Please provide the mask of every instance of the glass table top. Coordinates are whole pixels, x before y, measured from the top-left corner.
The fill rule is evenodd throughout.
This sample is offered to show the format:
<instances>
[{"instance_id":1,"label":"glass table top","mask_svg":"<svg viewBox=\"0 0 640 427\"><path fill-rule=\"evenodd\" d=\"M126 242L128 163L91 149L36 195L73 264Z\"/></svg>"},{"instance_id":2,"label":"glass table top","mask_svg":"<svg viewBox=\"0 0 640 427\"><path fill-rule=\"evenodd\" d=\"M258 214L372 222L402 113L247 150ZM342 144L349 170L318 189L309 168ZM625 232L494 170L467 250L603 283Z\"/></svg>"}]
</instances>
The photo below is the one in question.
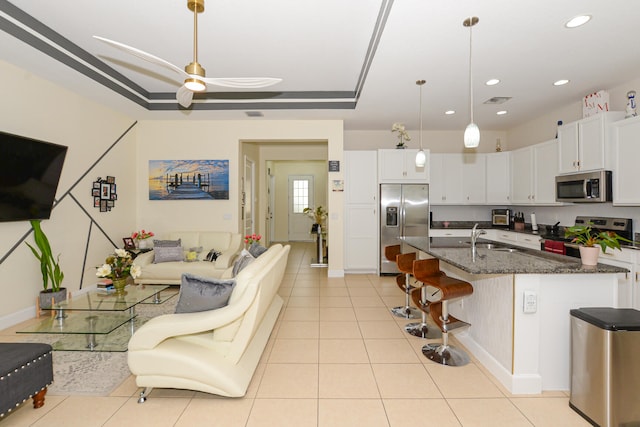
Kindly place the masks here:
<instances>
[{"instance_id":1,"label":"glass table top","mask_svg":"<svg viewBox=\"0 0 640 427\"><path fill-rule=\"evenodd\" d=\"M161 293L157 301L153 296L168 288L168 285L130 285L125 288L124 294L119 294L113 291L103 291L99 290L90 292L55 304L48 308L42 307L43 310L86 311L126 311L138 304L143 303L160 303L174 295L169 293L163 298Z\"/></svg>"}]
</instances>

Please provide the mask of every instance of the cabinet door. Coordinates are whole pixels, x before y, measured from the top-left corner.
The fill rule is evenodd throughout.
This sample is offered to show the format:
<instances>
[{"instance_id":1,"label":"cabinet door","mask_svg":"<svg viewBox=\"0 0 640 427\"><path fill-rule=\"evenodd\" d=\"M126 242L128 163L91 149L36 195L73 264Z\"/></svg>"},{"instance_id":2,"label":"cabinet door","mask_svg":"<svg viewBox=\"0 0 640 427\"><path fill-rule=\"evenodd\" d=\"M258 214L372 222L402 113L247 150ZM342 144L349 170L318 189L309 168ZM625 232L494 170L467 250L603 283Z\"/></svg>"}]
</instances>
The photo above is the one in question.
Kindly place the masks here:
<instances>
[{"instance_id":1,"label":"cabinet door","mask_svg":"<svg viewBox=\"0 0 640 427\"><path fill-rule=\"evenodd\" d=\"M638 164L640 157L640 116L634 118L625 120L615 125L614 150L614 165L613 179L614 183L613 194L613 205L640 205L640 192L638 189L638 183L640 183L640 168Z\"/></svg>"},{"instance_id":2,"label":"cabinet door","mask_svg":"<svg viewBox=\"0 0 640 427\"><path fill-rule=\"evenodd\" d=\"M465 200L463 196L463 163L461 154L442 154L441 157L442 166L441 175L439 178L443 184L443 196L441 204L464 204Z\"/></svg>"},{"instance_id":3,"label":"cabinet door","mask_svg":"<svg viewBox=\"0 0 640 427\"><path fill-rule=\"evenodd\" d=\"M597 115L578 121L579 144L578 148L579 170L585 171L605 168L605 142L604 115L598 114Z\"/></svg>"},{"instance_id":4,"label":"cabinet door","mask_svg":"<svg viewBox=\"0 0 640 427\"><path fill-rule=\"evenodd\" d=\"M470 204L486 204L486 155L479 153L465 153L462 157L463 202Z\"/></svg>"},{"instance_id":5,"label":"cabinet door","mask_svg":"<svg viewBox=\"0 0 640 427\"><path fill-rule=\"evenodd\" d=\"M511 168L512 190L512 195L511 199L514 204L532 204L532 182L533 168L532 151L530 147L511 151Z\"/></svg>"},{"instance_id":6,"label":"cabinet door","mask_svg":"<svg viewBox=\"0 0 640 427\"><path fill-rule=\"evenodd\" d=\"M558 204L555 199L555 177L558 173L558 165L555 160L558 154L558 148L556 139L533 146L534 166L535 170L534 179L534 190L532 198L534 203L548 205Z\"/></svg>"},{"instance_id":7,"label":"cabinet door","mask_svg":"<svg viewBox=\"0 0 640 427\"><path fill-rule=\"evenodd\" d=\"M439 205L444 204L445 196L445 181L443 178L445 168L443 162L443 154L433 153L430 158L430 170L431 176L429 188L430 200L430 205Z\"/></svg>"},{"instance_id":8,"label":"cabinet door","mask_svg":"<svg viewBox=\"0 0 640 427\"><path fill-rule=\"evenodd\" d=\"M377 178L376 173L377 151L345 151L345 200L347 204L364 204L377 203Z\"/></svg>"},{"instance_id":9,"label":"cabinet door","mask_svg":"<svg viewBox=\"0 0 640 427\"><path fill-rule=\"evenodd\" d=\"M378 264L378 250L377 237L378 233L377 208L371 205L347 205L346 210L346 228L345 251L345 269L352 272L376 272Z\"/></svg>"},{"instance_id":10,"label":"cabinet door","mask_svg":"<svg viewBox=\"0 0 640 427\"><path fill-rule=\"evenodd\" d=\"M510 167L510 152L495 153L487 154L486 159L486 200L488 204L506 204L510 203L511 176Z\"/></svg>"},{"instance_id":11,"label":"cabinet door","mask_svg":"<svg viewBox=\"0 0 640 427\"><path fill-rule=\"evenodd\" d=\"M578 149L579 139L578 122L572 122L558 128L558 135L559 147L558 154L559 168L559 173L568 173L578 171Z\"/></svg>"},{"instance_id":12,"label":"cabinet door","mask_svg":"<svg viewBox=\"0 0 640 427\"><path fill-rule=\"evenodd\" d=\"M405 178L405 165L404 167L405 150L401 149L395 150L379 150L378 154L379 174L379 183L392 182L402 182Z\"/></svg>"}]
</instances>

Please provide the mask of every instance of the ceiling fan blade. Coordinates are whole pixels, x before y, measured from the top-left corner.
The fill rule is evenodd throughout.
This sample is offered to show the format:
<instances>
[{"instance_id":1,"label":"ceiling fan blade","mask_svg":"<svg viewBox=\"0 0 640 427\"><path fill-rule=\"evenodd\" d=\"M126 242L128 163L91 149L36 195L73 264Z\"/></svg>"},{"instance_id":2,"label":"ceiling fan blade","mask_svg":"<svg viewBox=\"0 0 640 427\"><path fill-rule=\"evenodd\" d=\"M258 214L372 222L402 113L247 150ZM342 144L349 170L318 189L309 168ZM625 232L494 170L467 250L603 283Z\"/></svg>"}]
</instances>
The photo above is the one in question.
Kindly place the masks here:
<instances>
[{"instance_id":1,"label":"ceiling fan blade","mask_svg":"<svg viewBox=\"0 0 640 427\"><path fill-rule=\"evenodd\" d=\"M163 59L138 49L115 41L98 36L93 35L94 38L142 59L165 67L170 69L178 74L183 78L190 76L183 69Z\"/></svg>"},{"instance_id":2,"label":"ceiling fan blade","mask_svg":"<svg viewBox=\"0 0 640 427\"><path fill-rule=\"evenodd\" d=\"M283 80L279 78L264 78L258 77L236 78L207 78L197 77L206 83L222 87L237 88L261 88L273 85L281 82Z\"/></svg>"},{"instance_id":3,"label":"ceiling fan blade","mask_svg":"<svg viewBox=\"0 0 640 427\"><path fill-rule=\"evenodd\" d=\"M182 107L187 108L192 104L193 94L192 90L187 89L185 85L182 85L178 90L176 94L176 98L178 102Z\"/></svg>"}]
</instances>

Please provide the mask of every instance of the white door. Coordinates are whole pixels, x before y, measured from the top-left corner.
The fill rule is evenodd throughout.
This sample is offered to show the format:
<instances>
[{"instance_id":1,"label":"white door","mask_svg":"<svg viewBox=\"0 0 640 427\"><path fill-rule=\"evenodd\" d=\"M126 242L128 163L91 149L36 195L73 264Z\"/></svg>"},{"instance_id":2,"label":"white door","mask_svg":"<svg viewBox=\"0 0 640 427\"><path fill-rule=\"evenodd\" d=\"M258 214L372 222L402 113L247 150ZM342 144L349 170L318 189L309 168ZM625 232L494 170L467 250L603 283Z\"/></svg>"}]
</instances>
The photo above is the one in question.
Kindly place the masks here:
<instances>
[{"instance_id":1,"label":"white door","mask_svg":"<svg viewBox=\"0 0 640 427\"><path fill-rule=\"evenodd\" d=\"M266 223L265 230L266 234L265 239L265 245L269 246L272 242L273 236L275 236L275 223L274 219L275 199L275 192L276 188L275 181L275 176L271 175L268 175L267 200L268 200L266 212Z\"/></svg>"},{"instance_id":2,"label":"white door","mask_svg":"<svg viewBox=\"0 0 640 427\"><path fill-rule=\"evenodd\" d=\"M312 175L290 175L288 178L288 202L289 206L288 213L288 241L312 241L313 237L310 233L313 221L302 211L306 208L313 208L314 183Z\"/></svg>"},{"instance_id":3,"label":"white door","mask_svg":"<svg viewBox=\"0 0 640 427\"><path fill-rule=\"evenodd\" d=\"M255 233L254 202L253 204L254 192L254 162L246 156L245 157L244 173L242 195L242 209L243 221L244 235L249 235Z\"/></svg>"}]
</instances>

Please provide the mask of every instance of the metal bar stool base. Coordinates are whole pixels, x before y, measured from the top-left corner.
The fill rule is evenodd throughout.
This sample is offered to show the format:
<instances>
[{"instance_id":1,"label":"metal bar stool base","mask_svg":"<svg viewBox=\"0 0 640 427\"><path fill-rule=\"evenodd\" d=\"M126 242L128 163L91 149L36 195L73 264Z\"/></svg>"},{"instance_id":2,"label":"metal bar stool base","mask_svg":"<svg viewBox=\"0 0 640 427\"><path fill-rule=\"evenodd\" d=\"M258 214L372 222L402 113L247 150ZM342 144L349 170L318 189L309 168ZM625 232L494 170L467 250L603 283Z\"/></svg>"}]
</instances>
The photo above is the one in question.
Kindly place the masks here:
<instances>
[{"instance_id":1,"label":"metal bar stool base","mask_svg":"<svg viewBox=\"0 0 640 427\"><path fill-rule=\"evenodd\" d=\"M391 313L395 316L407 319L416 319L421 317L421 312L418 308L410 306L399 306L391 309Z\"/></svg>"},{"instance_id":2,"label":"metal bar stool base","mask_svg":"<svg viewBox=\"0 0 640 427\"><path fill-rule=\"evenodd\" d=\"M405 326L405 332L409 333L410 335L425 339L434 339L442 337L442 332L437 328L434 325L430 325L426 323L410 323Z\"/></svg>"},{"instance_id":3,"label":"metal bar stool base","mask_svg":"<svg viewBox=\"0 0 640 427\"><path fill-rule=\"evenodd\" d=\"M463 366L471 362L468 356L464 351L457 349L453 346L436 343L428 344L422 347L423 355L433 362L447 366Z\"/></svg>"}]
</instances>

